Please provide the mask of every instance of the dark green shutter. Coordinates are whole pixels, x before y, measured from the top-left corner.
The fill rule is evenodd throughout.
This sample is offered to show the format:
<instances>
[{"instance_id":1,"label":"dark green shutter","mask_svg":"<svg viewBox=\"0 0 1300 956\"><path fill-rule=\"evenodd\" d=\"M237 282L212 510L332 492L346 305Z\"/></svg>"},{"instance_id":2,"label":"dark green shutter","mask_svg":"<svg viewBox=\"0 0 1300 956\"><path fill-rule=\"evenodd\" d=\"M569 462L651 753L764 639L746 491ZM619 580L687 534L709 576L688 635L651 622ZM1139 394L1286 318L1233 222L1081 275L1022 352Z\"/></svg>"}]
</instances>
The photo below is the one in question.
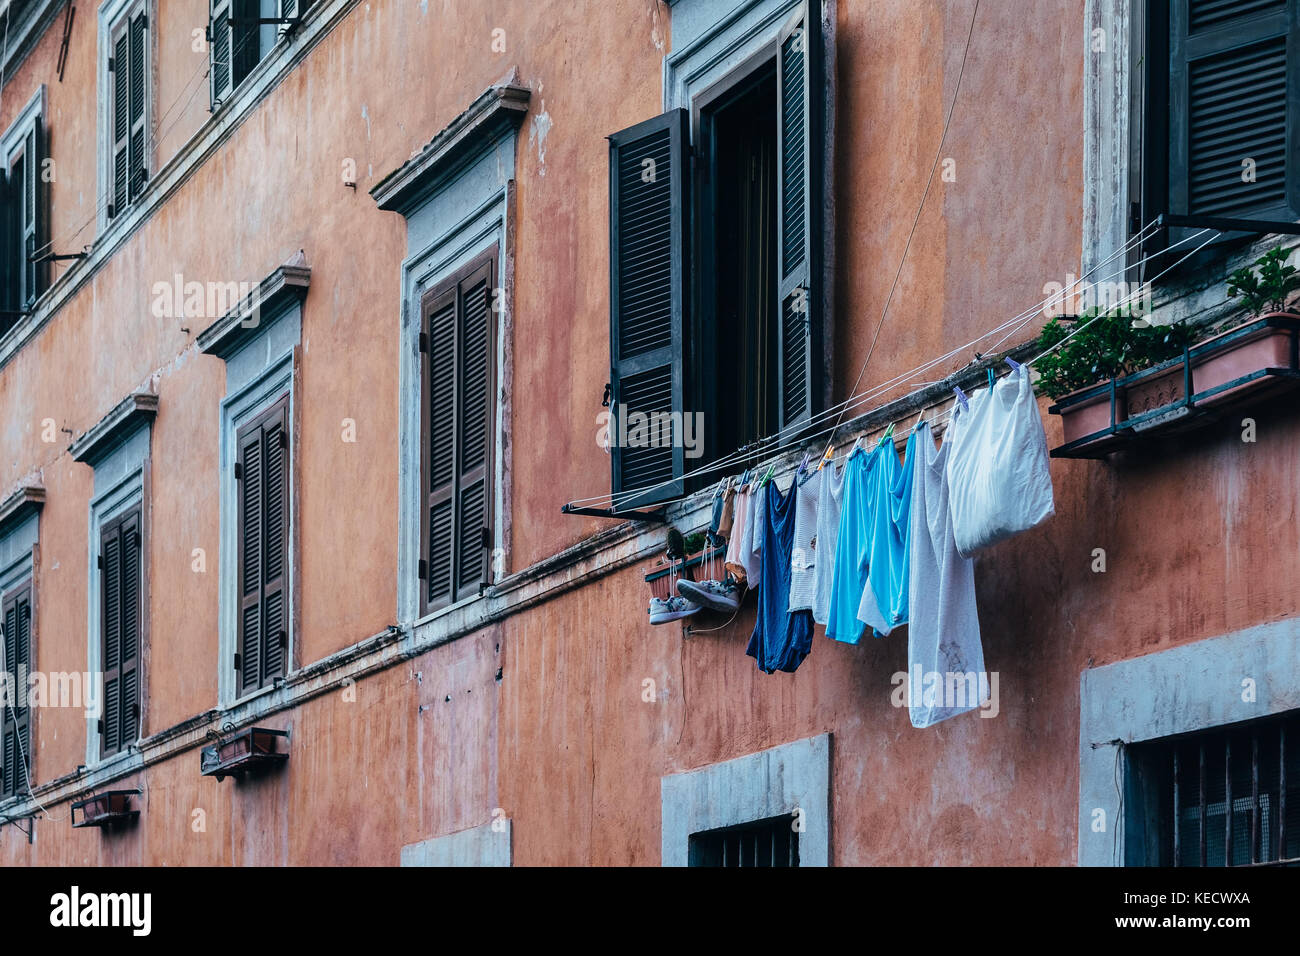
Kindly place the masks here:
<instances>
[{"instance_id":1,"label":"dark green shutter","mask_svg":"<svg viewBox=\"0 0 1300 956\"><path fill-rule=\"evenodd\" d=\"M0 798L29 792L28 772L31 766L30 710L27 705L27 683L20 677L31 668L31 587L27 585L6 596L2 606L3 639L3 666L12 676L14 683L14 699L11 706L5 706L0 724L0 736L3 764L0 768Z\"/></svg>"},{"instance_id":2,"label":"dark green shutter","mask_svg":"<svg viewBox=\"0 0 1300 956\"><path fill-rule=\"evenodd\" d=\"M288 395L237 431L238 531L238 556L237 693L241 696L267 685L287 672L289 612L290 433Z\"/></svg>"},{"instance_id":3,"label":"dark green shutter","mask_svg":"<svg viewBox=\"0 0 1300 956\"><path fill-rule=\"evenodd\" d=\"M779 409L779 427L784 430L809 420L820 397L822 294L823 129L825 109L820 0L806 0L799 12L787 23L780 35L777 58L778 88L778 181Z\"/></svg>"},{"instance_id":4,"label":"dark green shutter","mask_svg":"<svg viewBox=\"0 0 1300 956\"><path fill-rule=\"evenodd\" d=\"M429 293L424 304L422 375L424 384L422 485L425 512L422 518L422 611L432 610L472 595L488 580L488 549L491 541L494 437L495 277L497 250L494 246Z\"/></svg>"},{"instance_id":5,"label":"dark green shutter","mask_svg":"<svg viewBox=\"0 0 1300 956\"><path fill-rule=\"evenodd\" d=\"M259 19L261 15L258 0L210 0L209 39L210 63L210 90L213 110L226 100L258 63L261 57Z\"/></svg>"},{"instance_id":6,"label":"dark green shutter","mask_svg":"<svg viewBox=\"0 0 1300 956\"><path fill-rule=\"evenodd\" d=\"M1295 0L1172 0L1169 21L1169 72L1168 209L1180 214L1256 219L1294 220L1300 217L1300 184L1297 180L1296 156L1300 143L1300 4ZM1242 181L1245 159L1255 161L1255 182Z\"/></svg>"},{"instance_id":7,"label":"dark green shutter","mask_svg":"<svg viewBox=\"0 0 1300 956\"><path fill-rule=\"evenodd\" d=\"M684 403L684 336L689 298L688 252L690 157L688 111L671 111L610 136L611 398L610 442L615 510L629 509L681 495L684 490L684 449L680 434L667 442L622 444L624 424L619 417L689 412Z\"/></svg>"},{"instance_id":8,"label":"dark green shutter","mask_svg":"<svg viewBox=\"0 0 1300 956\"><path fill-rule=\"evenodd\" d=\"M124 211L129 201L130 149L130 36L129 25L124 21L112 38L113 55L112 72L112 165L113 181L112 202L109 208L109 217L115 217Z\"/></svg>"},{"instance_id":9,"label":"dark green shutter","mask_svg":"<svg viewBox=\"0 0 1300 956\"><path fill-rule=\"evenodd\" d=\"M135 508L104 525L101 531L100 566L101 610L101 659L104 677L104 695L100 745L101 756L108 756L135 742L139 736L140 696L140 646L143 617L142 563L143 545L140 508Z\"/></svg>"},{"instance_id":10,"label":"dark green shutter","mask_svg":"<svg viewBox=\"0 0 1300 956\"><path fill-rule=\"evenodd\" d=\"M146 67L146 19L142 12L130 20L129 37L130 68L129 73L129 168L128 201L133 201L143 190L148 177L146 107L147 84Z\"/></svg>"},{"instance_id":11,"label":"dark green shutter","mask_svg":"<svg viewBox=\"0 0 1300 956\"><path fill-rule=\"evenodd\" d=\"M18 240L20 230L19 205L21 194L7 171L0 167L0 336L18 321L19 316L11 313L21 310L19 269L21 245Z\"/></svg>"},{"instance_id":12,"label":"dark green shutter","mask_svg":"<svg viewBox=\"0 0 1300 956\"><path fill-rule=\"evenodd\" d=\"M212 109L216 109L228 96L232 88L232 78L230 56L231 47L230 8L230 0L210 0L210 14L208 34L210 61L210 97Z\"/></svg>"},{"instance_id":13,"label":"dark green shutter","mask_svg":"<svg viewBox=\"0 0 1300 956\"><path fill-rule=\"evenodd\" d=\"M49 253L48 244L50 239L49 224L50 209L49 198L49 184L46 177L46 162L50 157L47 132L43 117L37 115L30 138L32 162L31 167L33 206L33 220L30 231L31 250L28 255L43 255ZM50 261L46 260L39 263L30 263L29 304L34 302L49 286Z\"/></svg>"}]
</instances>

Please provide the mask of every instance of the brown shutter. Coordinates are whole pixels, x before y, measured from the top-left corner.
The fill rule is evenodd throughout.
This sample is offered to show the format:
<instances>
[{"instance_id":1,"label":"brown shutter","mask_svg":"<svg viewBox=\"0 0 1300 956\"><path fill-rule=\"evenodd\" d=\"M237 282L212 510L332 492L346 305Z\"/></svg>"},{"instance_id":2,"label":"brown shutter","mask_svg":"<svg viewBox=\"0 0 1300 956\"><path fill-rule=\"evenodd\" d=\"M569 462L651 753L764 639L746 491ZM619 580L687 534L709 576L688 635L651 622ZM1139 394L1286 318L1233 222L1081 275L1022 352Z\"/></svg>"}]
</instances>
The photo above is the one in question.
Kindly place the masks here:
<instances>
[{"instance_id":1,"label":"brown shutter","mask_svg":"<svg viewBox=\"0 0 1300 956\"><path fill-rule=\"evenodd\" d=\"M287 395L237 432L237 457L239 557L238 561L239 613L237 658L238 692L241 696L266 685L285 673L288 641L289 479L290 444L289 404Z\"/></svg>"},{"instance_id":2,"label":"brown shutter","mask_svg":"<svg viewBox=\"0 0 1300 956\"><path fill-rule=\"evenodd\" d=\"M27 705L27 683L20 677L30 666L31 620L31 587L27 585L6 596L2 606L4 669L14 676L14 699L11 706L5 706L0 724L0 738L2 745L3 766L0 770L0 796L12 796L29 790L28 772L31 765L30 711Z\"/></svg>"},{"instance_id":3,"label":"brown shutter","mask_svg":"<svg viewBox=\"0 0 1300 956\"><path fill-rule=\"evenodd\" d=\"M497 250L494 246L425 296L423 308L422 355L423 406L422 523L421 576L422 612L434 609L473 594L486 581L492 522L492 484L494 443L495 269Z\"/></svg>"}]
</instances>

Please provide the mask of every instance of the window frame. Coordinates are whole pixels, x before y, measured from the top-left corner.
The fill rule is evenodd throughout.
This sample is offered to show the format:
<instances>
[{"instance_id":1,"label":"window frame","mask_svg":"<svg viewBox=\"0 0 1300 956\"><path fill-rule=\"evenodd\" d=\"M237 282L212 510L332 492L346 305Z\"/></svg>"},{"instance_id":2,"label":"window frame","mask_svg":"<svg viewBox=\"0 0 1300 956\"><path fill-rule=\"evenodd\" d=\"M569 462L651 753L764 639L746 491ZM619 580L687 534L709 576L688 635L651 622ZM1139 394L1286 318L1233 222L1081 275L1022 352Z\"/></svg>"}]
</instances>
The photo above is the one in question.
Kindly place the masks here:
<instances>
[{"instance_id":1,"label":"window frame","mask_svg":"<svg viewBox=\"0 0 1300 956\"><path fill-rule=\"evenodd\" d=\"M153 175L155 90L154 75L156 45L157 0L105 0L98 12L98 59L96 76L99 91L97 144L99 175L97 212L98 232L102 233L119 220L130 218L128 214L146 190ZM122 209L115 208L116 184L114 164L116 142L114 104L118 70L110 72L108 66L114 52L114 38L137 16L144 16L143 71L143 106L141 118L144 145L140 163L145 174L134 195L130 189L130 155L128 134L128 187L126 204Z\"/></svg>"},{"instance_id":2,"label":"window frame","mask_svg":"<svg viewBox=\"0 0 1300 956\"><path fill-rule=\"evenodd\" d=\"M143 737L144 700L145 694L144 671L144 627L147 616L147 543L143 495L130 497L113 510L112 515L101 520L91 540L97 547L99 642L99 672L105 676L100 698L101 714L96 728L98 758L101 763L127 751ZM130 737L122 736L115 748L110 749L104 722L111 718L106 709L107 704L108 614L110 605L108 591L108 568L105 544L110 532L122 533L122 526L133 519L137 526L136 532L141 540L135 545L140 551L137 563L137 574L136 643L134 668L136 676L135 731ZM117 668L121 679L122 665L120 656Z\"/></svg>"},{"instance_id":3,"label":"window frame","mask_svg":"<svg viewBox=\"0 0 1300 956\"><path fill-rule=\"evenodd\" d=\"M0 176L9 177L17 158L21 157L24 166L23 203L32 203L32 221L30 227L20 225L23 240L31 239L33 248L38 249L49 234L49 191L43 183L43 162L49 158L48 133L45 123L47 112L47 86L41 84L0 137ZM20 311L31 312L49 287L47 263L32 266L25 258L25 240L17 253L20 274L15 303ZM21 316L0 314L0 335L19 320ZM32 289L27 289L29 274L35 283Z\"/></svg>"}]
</instances>

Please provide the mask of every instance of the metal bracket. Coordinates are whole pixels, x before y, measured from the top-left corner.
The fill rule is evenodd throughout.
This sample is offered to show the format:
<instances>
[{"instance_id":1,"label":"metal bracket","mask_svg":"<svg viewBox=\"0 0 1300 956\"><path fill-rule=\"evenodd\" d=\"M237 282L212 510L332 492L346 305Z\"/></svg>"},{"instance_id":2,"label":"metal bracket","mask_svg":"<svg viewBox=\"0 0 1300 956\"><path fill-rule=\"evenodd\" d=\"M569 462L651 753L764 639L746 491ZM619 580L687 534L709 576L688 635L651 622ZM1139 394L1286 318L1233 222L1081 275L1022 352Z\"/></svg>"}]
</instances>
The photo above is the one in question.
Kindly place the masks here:
<instances>
[{"instance_id":1,"label":"metal bracket","mask_svg":"<svg viewBox=\"0 0 1300 956\"><path fill-rule=\"evenodd\" d=\"M1224 232L1240 232L1270 234L1300 235L1300 223L1280 221L1258 220L1205 216L1193 216L1162 213L1156 218L1155 223L1159 228L1206 228Z\"/></svg>"},{"instance_id":2,"label":"metal bracket","mask_svg":"<svg viewBox=\"0 0 1300 956\"><path fill-rule=\"evenodd\" d=\"M639 520L664 524L668 523L665 509L658 509L649 512L635 511L618 512L612 509L605 509L574 507L570 504L564 504L560 510L565 514L608 518L616 520Z\"/></svg>"}]
</instances>

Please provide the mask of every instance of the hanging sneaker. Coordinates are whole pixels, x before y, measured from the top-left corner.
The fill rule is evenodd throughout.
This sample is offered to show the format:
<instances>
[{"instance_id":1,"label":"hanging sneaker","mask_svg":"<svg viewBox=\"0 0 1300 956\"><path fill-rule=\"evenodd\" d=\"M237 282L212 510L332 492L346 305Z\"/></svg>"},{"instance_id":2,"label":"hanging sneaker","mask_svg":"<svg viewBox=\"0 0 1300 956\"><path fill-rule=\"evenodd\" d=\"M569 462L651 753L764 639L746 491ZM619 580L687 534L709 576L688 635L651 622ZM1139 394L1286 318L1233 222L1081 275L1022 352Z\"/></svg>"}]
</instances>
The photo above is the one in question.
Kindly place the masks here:
<instances>
[{"instance_id":1,"label":"hanging sneaker","mask_svg":"<svg viewBox=\"0 0 1300 956\"><path fill-rule=\"evenodd\" d=\"M723 582L711 580L697 582L680 578L677 583L678 594L691 601L715 611L730 613L738 609L740 601L738 588L735 582L730 580Z\"/></svg>"},{"instance_id":2,"label":"hanging sneaker","mask_svg":"<svg viewBox=\"0 0 1300 956\"><path fill-rule=\"evenodd\" d=\"M665 598L654 597L650 601L649 608L650 624L655 625L669 623L698 613L701 609L700 605L680 596Z\"/></svg>"}]
</instances>

